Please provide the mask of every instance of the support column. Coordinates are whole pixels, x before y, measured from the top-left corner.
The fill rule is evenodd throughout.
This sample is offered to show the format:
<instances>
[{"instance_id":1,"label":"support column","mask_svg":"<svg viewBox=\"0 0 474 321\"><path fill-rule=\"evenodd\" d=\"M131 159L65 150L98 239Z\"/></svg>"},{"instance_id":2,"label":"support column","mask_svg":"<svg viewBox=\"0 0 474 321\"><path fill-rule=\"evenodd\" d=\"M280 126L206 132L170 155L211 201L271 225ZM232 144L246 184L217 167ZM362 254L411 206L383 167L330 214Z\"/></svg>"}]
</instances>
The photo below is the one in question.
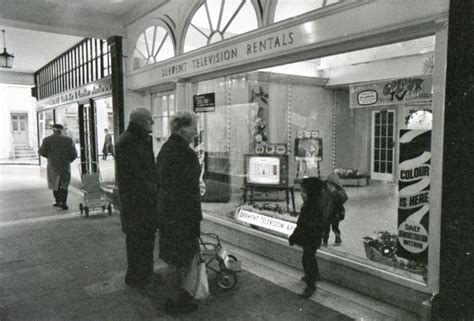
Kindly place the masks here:
<instances>
[{"instance_id":1,"label":"support column","mask_svg":"<svg viewBox=\"0 0 474 321\"><path fill-rule=\"evenodd\" d=\"M114 135L116 140L125 130L124 107L124 85L123 78L122 37L118 36L113 36L107 40L109 47L110 45L111 65L112 101L114 129ZM118 183L116 178L115 180L115 186L113 192L112 202L115 207L119 208L119 202L117 185ZM115 165L115 177L117 177L116 172L117 169Z\"/></svg>"},{"instance_id":2,"label":"support column","mask_svg":"<svg viewBox=\"0 0 474 321\"><path fill-rule=\"evenodd\" d=\"M111 60L111 64L112 100L114 120L114 134L116 138L125 131L124 106L124 94L123 71L122 44L122 37L117 36L113 36L107 40L108 44L110 47Z\"/></svg>"},{"instance_id":3,"label":"support column","mask_svg":"<svg viewBox=\"0 0 474 321\"><path fill-rule=\"evenodd\" d=\"M474 98L474 55L472 51L474 47L474 3L470 1L450 0L449 19L446 88L446 101L444 115L444 145L443 158L441 220L440 264L439 293L433 301L433 320L472 320L474 316L474 307L472 303L474 284L474 198L472 192L474 188L474 110L473 106Z\"/></svg>"}]
</instances>

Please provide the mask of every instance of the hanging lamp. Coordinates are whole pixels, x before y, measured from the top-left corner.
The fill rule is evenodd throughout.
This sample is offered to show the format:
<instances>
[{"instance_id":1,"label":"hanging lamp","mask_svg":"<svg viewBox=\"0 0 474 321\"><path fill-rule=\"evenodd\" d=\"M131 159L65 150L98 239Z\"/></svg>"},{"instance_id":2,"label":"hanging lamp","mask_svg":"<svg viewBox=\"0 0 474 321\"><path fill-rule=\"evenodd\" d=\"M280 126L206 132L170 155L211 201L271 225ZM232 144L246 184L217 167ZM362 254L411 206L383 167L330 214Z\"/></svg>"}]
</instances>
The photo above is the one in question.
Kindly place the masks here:
<instances>
[{"instance_id":1,"label":"hanging lamp","mask_svg":"<svg viewBox=\"0 0 474 321\"><path fill-rule=\"evenodd\" d=\"M2 30L3 35L4 49L3 53L0 53L0 67L3 68L11 69L12 68L14 56L13 55L8 53L6 47L5 34L5 30Z\"/></svg>"}]
</instances>

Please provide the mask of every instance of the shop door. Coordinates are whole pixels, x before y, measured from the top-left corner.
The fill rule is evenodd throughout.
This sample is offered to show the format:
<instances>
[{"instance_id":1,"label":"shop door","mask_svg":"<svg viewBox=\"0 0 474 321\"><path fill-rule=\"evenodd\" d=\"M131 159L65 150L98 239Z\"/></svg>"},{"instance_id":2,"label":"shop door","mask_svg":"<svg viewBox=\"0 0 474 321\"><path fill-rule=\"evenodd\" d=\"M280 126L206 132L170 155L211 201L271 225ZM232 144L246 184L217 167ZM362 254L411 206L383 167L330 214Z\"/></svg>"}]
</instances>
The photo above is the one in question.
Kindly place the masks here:
<instances>
[{"instance_id":1,"label":"shop door","mask_svg":"<svg viewBox=\"0 0 474 321\"><path fill-rule=\"evenodd\" d=\"M371 172L371 178L377 180L393 181L394 177L394 137L395 131L394 127L395 117L395 111L391 110L386 110L382 111L372 111L372 139Z\"/></svg>"},{"instance_id":2,"label":"shop door","mask_svg":"<svg viewBox=\"0 0 474 321\"><path fill-rule=\"evenodd\" d=\"M26 113L22 113L20 114L11 114L11 123L13 143L16 145L24 145L28 146L28 136L27 119L27 115Z\"/></svg>"},{"instance_id":3,"label":"shop door","mask_svg":"<svg viewBox=\"0 0 474 321\"><path fill-rule=\"evenodd\" d=\"M176 113L175 92L167 92L165 93L157 93L152 96L152 116L154 121L153 130L153 145L154 153L156 154L160 151L161 147L169 136L170 135L169 122L172 116Z\"/></svg>"},{"instance_id":4,"label":"shop door","mask_svg":"<svg viewBox=\"0 0 474 321\"><path fill-rule=\"evenodd\" d=\"M79 122L80 144L81 172L82 174L95 173L97 172L97 160L98 156L96 138L96 116L95 109L94 105L88 104L79 105Z\"/></svg>"}]
</instances>

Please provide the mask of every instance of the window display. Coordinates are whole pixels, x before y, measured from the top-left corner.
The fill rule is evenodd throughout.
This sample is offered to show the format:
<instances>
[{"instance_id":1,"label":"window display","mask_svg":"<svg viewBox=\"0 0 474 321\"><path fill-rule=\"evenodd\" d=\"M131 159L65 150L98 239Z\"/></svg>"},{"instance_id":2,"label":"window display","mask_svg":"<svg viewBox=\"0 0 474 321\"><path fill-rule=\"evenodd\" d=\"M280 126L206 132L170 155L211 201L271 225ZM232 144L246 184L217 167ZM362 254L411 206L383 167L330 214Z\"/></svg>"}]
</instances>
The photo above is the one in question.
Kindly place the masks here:
<instances>
[{"instance_id":1,"label":"window display","mask_svg":"<svg viewBox=\"0 0 474 321\"><path fill-rule=\"evenodd\" d=\"M430 122L426 121L414 131L412 119L431 113L432 75L375 79L371 82L346 85L344 90L325 87L318 75L330 72L315 72L313 76L293 74L289 78L278 71L288 72L287 65L195 83L194 95L214 93L216 110L199 114L203 132L202 145L204 152L204 179L207 189L204 197L203 210L241 225L286 239L294 228L302 202L298 192L301 178L308 176L317 176L326 181L331 174L337 175L349 199L344 203L345 217L339 224L339 235L344 235L344 242L333 242L331 233L328 246L321 249L354 261L419 281L426 281L427 265L429 194L429 176L418 168L429 168L428 148L419 153L413 150L421 146L407 147L406 143L419 132L429 131ZM344 69L344 53L337 58L328 56L328 61L339 61L339 72ZM324 58L301 62L307 65L323 66ZM365 62L366 73L379 66L380 62ZM358 56L365 60L366 51L350 52L353 61ZM420 53L419 62L423 66L425 53ZM406 149L417 155L406 156ZM423 164L416 167L415 163L423 160ZM376 52L378 48L370 48L370 52Z\"/></svg>"}]
</instances>

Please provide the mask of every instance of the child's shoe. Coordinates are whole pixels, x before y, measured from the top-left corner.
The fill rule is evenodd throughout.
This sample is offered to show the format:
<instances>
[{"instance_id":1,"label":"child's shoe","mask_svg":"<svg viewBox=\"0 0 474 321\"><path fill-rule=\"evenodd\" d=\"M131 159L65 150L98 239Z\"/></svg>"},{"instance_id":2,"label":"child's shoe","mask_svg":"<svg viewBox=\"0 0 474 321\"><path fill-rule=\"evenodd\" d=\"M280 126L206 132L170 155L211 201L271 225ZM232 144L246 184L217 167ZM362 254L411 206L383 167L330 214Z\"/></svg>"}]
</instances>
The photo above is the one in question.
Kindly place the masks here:
<instances>
[{"instance_id":1,"label":"child's shoe","mask_svg":"<svg viewBox=\"0 0 474 321\"><path fill-rule=\"evenodd\" d=\"M308 298L312 296L316 290L315 284L311 286L307 286L303 292L300 296L304 298Z\"/></svg>"}]
</instances>

